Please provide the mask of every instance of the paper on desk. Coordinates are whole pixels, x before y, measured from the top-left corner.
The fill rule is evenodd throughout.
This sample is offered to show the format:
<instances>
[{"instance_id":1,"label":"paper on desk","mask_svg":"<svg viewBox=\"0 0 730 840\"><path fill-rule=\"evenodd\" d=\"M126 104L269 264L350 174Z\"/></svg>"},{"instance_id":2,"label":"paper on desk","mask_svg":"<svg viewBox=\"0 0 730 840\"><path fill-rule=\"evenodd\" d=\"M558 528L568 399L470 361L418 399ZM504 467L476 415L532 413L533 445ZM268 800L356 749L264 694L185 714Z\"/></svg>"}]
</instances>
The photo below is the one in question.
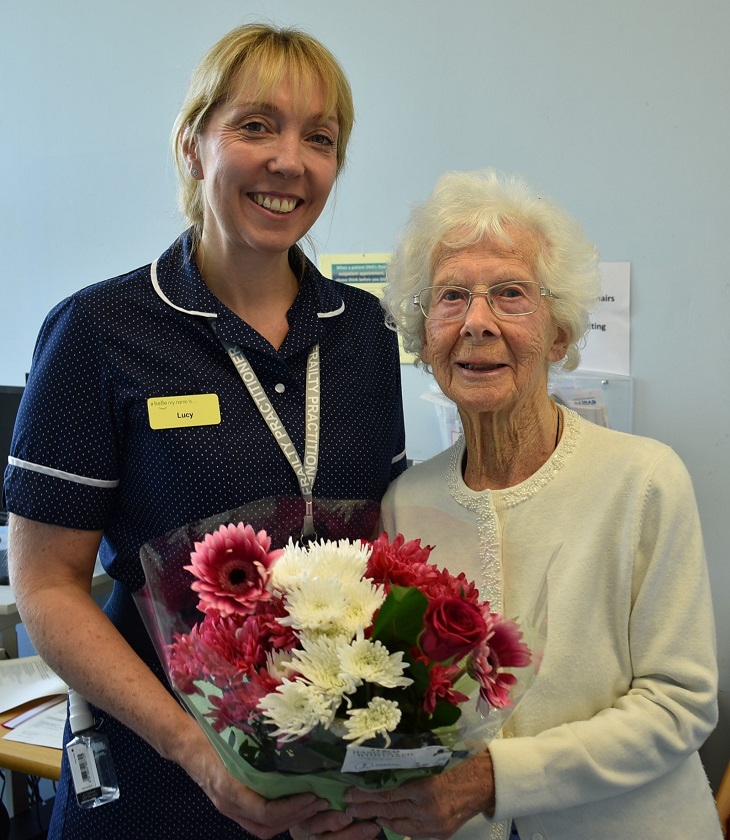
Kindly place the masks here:
<instances>
[{"instance_id":1,"label":"paper on desk","mask_svg":"<svg viewBox=\"0 0 730 840\"><path fill-rule=\"evenodd\" d=\"M5 735L5 740L59 749L63 748L63 735L66 718L66 697L61 697L58 702L15 727Z\"/></svg>"},{"instance_id":2,"label":"paper on desk","mask_svg":"<svg viewBox=\"0 0 730 840\"><path fill-rule=\"evenodd\" d=\"M65 695L56 695L44 700L40 701L24 711L17 714L4 721L2 725L4 728L11 729L15 728L28 720L60 702L65 699Z\"/></svg>"},{"instance_id":3,"label":"paper on desk","mask_svg":"<svg viewBox=\"0 0 730 840\"><path fill-rule=\"evenodd\" d=\"M29 701L56 694L64 694L68 692L68 685L60 679L39 656L34 656L4 660L0 661L0 713L14 708Z\"/></svg>"}]
</instances>

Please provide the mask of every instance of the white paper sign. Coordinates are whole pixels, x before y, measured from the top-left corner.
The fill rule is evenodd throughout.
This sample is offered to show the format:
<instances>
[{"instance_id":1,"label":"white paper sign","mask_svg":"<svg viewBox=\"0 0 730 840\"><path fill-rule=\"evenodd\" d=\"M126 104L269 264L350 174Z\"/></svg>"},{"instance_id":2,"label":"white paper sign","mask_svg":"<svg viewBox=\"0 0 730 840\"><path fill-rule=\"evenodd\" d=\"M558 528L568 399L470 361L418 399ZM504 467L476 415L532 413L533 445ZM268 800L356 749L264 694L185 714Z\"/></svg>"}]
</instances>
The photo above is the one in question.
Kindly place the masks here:
<instances>
[{"instance_id":1,"label":"white paper sign","mask_svg":"<svg viewBox=\"0 0 730 840\"><path fill-rule=\"evenodd\" d=\"M446 765L450 759L452 754L445 746L429 746L415 749L382 749L362 747L348 747L342 767L342 772L359 773L374 770L407 769L425 768Z\"/></svg>"},{"instance_id":2,"label":"white paper sign","mask_svg":"<svg viewBox=\"0 0 730 840\"><path fill-rule=\"evenodd\" d=\"M581 363L578 370L630 376L630 262L601 262L599 266L602 283L601 299L599 307L592 313L591 326L586 339L586 345L581 351Z\"/></svg>"}]
</instances>

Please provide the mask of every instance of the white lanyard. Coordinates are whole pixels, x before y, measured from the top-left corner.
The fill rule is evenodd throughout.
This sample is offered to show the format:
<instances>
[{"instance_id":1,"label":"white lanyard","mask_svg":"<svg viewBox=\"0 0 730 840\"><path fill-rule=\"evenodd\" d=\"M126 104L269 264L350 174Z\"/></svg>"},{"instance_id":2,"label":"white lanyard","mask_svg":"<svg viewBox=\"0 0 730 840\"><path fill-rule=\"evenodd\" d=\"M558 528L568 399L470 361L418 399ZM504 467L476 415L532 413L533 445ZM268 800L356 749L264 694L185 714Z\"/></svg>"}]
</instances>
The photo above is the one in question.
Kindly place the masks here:
<instances>
[{"instance_id":1,"label":"white lanyard","mask_svg":"<svg viewBox=\"0 0 730 840\"><path fill-rule=\"evenodd\" d=\"M296 475L305 504L305 514L302 527L301 538L302 542L308 542L317 539L313 516L313 489L318 463L320 420L320 385L319 348L316 344L309 353L307 363L305 401L305 448L303 464L289 435L262 387L258 378L243 352L237 345L219 336L218 337L229 355L254 402Z\"/></svg>"}]
</instances>

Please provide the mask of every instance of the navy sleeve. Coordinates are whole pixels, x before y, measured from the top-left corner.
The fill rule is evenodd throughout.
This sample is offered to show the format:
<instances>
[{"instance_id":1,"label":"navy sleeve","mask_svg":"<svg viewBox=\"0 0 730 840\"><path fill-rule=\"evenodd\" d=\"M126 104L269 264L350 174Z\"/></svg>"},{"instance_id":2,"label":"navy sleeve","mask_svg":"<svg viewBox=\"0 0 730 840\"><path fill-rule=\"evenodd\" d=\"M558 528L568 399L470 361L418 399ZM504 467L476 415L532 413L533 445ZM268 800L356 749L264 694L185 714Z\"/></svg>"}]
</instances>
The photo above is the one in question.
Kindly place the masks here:
<instances>
[{"instance_id":1,"label":"navy sleeve","mask_svg":"<svg viewBox=\"0 0 730 840\"><path fill-rule=\"evenodd\" d=\"M11 462L6 475L5 491L8 510L28 518L62 526L91 530L103 528L114 500L119 471L112 402L106 388L105 361L92 325L84 315L82 307L72 297L59 304L48 316L38 336L29 378L20 407L11 446Z\"/></svg>"}]
</instances>

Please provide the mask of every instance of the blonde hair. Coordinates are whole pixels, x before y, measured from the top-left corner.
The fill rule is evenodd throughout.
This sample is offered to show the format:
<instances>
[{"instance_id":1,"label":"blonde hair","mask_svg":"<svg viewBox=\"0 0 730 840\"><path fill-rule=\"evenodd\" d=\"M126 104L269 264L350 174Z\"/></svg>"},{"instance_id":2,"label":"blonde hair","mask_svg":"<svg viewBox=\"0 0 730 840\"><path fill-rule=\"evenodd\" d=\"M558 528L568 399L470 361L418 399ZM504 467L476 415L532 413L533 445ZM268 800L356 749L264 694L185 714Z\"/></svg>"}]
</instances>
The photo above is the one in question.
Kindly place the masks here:
<instances>
[{"instance_id":1,"label":"blonde hair","mask_svg":"<svg viewBox=\"0 0 730 840\"><path fill-rule=\"evenodd\" d=\"M183 137L196 136L203 130L213 109L234 94L233 85L239 82L242 73L257 84L256 97L263 99L286 77L291 80L297 93L307 97L314 86L321 85L324 101L324 116L335 114L338 120L337 167L338 176L345 164L347 147L354 121L354 110L351 88L342 68L333 54L316 39L297 29L279 29L263 24L251 24L236 28L223 37L207 52L194 71L185 100L174 124L171 140L172 151L179 179L178 197L181 210L193 228L194 241L198 242L202 233L204 206L201 182L191 177L183 153Z\"/></svg>"}]
</instances>

